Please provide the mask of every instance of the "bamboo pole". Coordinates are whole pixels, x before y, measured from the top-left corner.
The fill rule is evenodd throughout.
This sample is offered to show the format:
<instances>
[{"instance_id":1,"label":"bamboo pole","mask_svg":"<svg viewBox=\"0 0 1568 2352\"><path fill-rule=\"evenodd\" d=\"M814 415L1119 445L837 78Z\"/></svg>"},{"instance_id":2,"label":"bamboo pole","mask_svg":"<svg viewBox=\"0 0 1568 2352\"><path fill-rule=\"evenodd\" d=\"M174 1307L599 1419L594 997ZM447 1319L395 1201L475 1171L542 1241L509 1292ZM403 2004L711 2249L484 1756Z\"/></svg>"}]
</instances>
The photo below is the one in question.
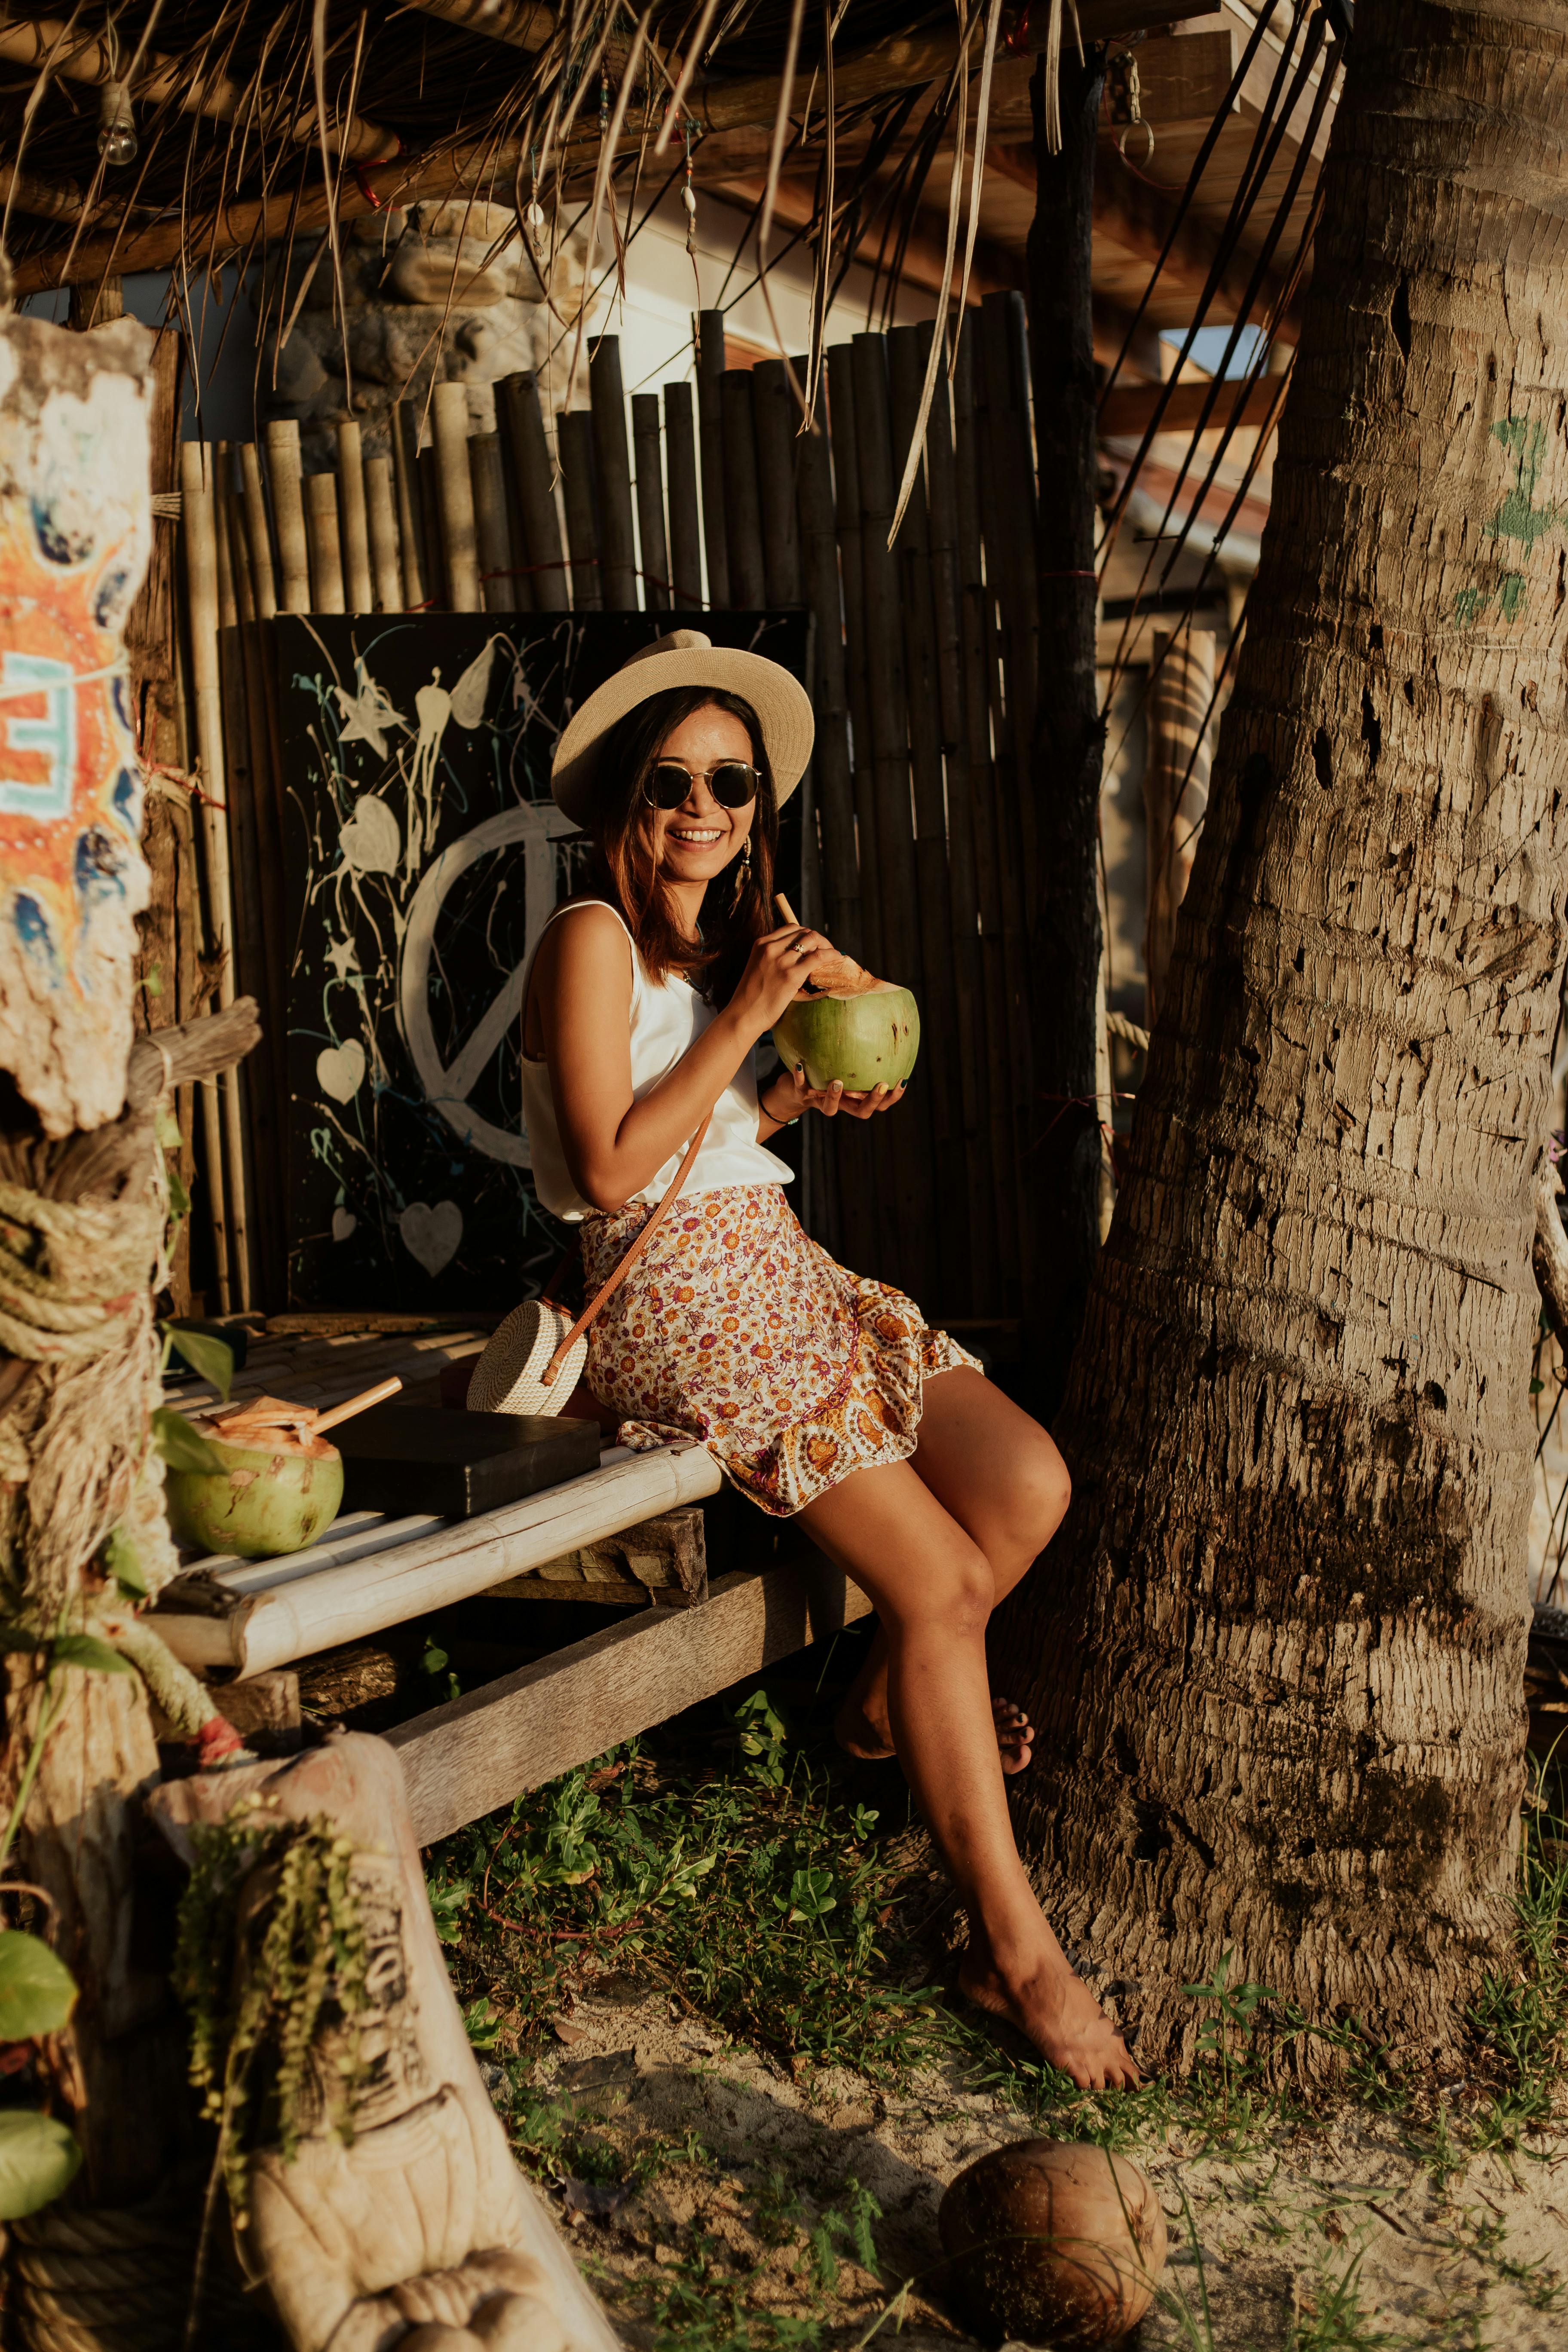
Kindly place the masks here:
<instances>
[{"instance_id":1,"label":"bamboo pole","mask_svg":"<svg viewBox=\"0 0 1568 2352\"><path fill-rule=\"evenodd\" d=\"M385 614L405 610L392 459L379 457L367 459L364 466L368 534L375 610Z\"/></svg>"},{"instance_id":2,"label":"bamboo pole","mask_svg":"<svg viewBox=\"0 0 1568 2352\"><path fill-rule=\"evenodd\" d=\"M494 432L475 436L468 445L479 562L485 611L492 613L513 612L517 605L500 435Z\"/></svg>"},{"instance_id":3,"label":"bamboo pole","mask_svg":"<svg viewBox=\"0 0 1568 2352\"><path fill-rule=\"evenodd\" d=\"M631 611L638 608L631 475L619 342L614 336L600 336L593 347L589 370L602 604L605 610Z\"/></svg>"},{"instance_id":4,"label":"bamboo pole","mask_svg":"<svg viewBox=\"0 0 1568 2352\"><path fill-rule=\"evenodd\" d=\"M730 584L721 384L727 365L723 310L714 310L699 313L698 371L703 530L709 606L725 610L733 603Z\"/></svg>"},{"instance_id":5,"label":"bamboo pole","mask_svg":"<svg viewBox=\"0 0 1568 2352\"><path fill-rule=\"evenodd\" d=\"M853 766L852 774L860 889L860 960L880 975L885 970L880 898L877 886L878 851L874 772L867 677L864 583L859 483L851 346L841 346L827 357L826 368L829 392L837 520L845 624L846 688L852 729Z\"/></svg>"},{"instance_id":6,"label":"bamboo pole","mask_svg":"<svg viewBox=\"0 0 1568 2352\"><path fill-rule=\"evenodd\" d=\"M703 606L698 453L693 424L691 387L688 383L668 383L663 389L665 449L668 478L669 556L673 602L676 609L696 611Z\"/></svg>"},{"instance_id":7,"label":"bamboo pole","mask_svg":"<svg viewBox=\"0 0 1568 2352\"><path fill-rule=\"evenodd\" d=\"M884 975L921 993L924 977L921 948L900 589L897 562L887 544L895 491L884 337L864 332L853 338L852 355L860 497L868 698L876 788L878 874L881 894ZM890 1180L900 1247L900 1279L915 1296L930 1300L937 1213L931 1087L913 1087L901 1109L898 1150L891 1157Z\"/></svg>"},{"instance_id":8,"label":"bamboo pole","mask_svg":"<svg viewBox=\"0 0 1568 2352\"><path fill-rule=\"evenodd\" d=\"M468 394L462 383L437 383L433 391L433 421L448 608L456 612L474 613L484 610L479 577L475 509L468 448L469 434Z\"/></svg>"},{"instance_id":9,"label":"bamboo pole","mask_svg":"<svg viewBox=\"0 0 1568 2352\"><path fill-rule=\"evenodd\" d=\"M242 654L262 908L260 975L267 1014L259 1050L271 1056L268 1100L276 1106L281 1099L281 1057L287 1034L287 984L282 944L287 936L280 761L275 739L276 715L268 672L268 645L258 623L268 617L258 593L251 480L254 470L259 490L259 469L244 467L244 457L256 454L247 447L241 452L244 474L244 529L237 528L233 535L240 621L238 635ZM277 1297L287 1296L286 1235L281 1258L274 1264ZM274 1204L279 1223L282 1224L282 1196ZM259 525L265 533L265 506L259 509Z\"/></svg>"},{"instance_id":10,"label":"bamboo pole","mask_svg":"<svg viewBox=\"0 0 1568 2352\"><path fill-rule=\"evenodd\" d=\"M981 1208L994 1194L981 936L969 736L964 702L963 644L958 562L958 494L951 405L945 376L940 378L926 432L929 537L948 835L948 870L959 1032L960 1095L969 1200L976 1206L970 1223L973 1311L983 1315L1002 1310L997 1220ZM930 321L916 330L918 365L923 377L933 330Z\"/></svg>"},{"instance_id":11,"label":"bamboo pole","mask_svg":"<svg viewBox=\"0 0 1568 2352\"><path fill-rule=\"evenodd\" d=\"M837 943L858 960L865 961L860 884L857 851L843 620L829 438L821 429L801 440L797 492L805 599L815 618L813 693L817 722L814 758L818 782L826 927Z\"/></svg>"},{"instance_id":12,"label":"bamboo pole","mask_svg":"<svg viewBox=\"0 0 1568 2352\"><path fill-rule=\"evenodd\" d=\"M645 608L651 611L668 611L672 603L670 562L666 534L659 402L658 394L635 394L631 401L638 529Z\"/></svg>"},{"instance_id":13,"label":"bamboo pole","mask_svg":"<svg viewBox=\"0 0 1568 2352\"><path fill-rule=\"evenodd\" d=\"M961 1049L949 873L942 713L925 481L917 476L901 522L895 557L902 616L908 736L915 823L915 864L923 973L922 1045L927 1045L939 1197L947 1202L969 1195L960 1064ZM909 448L918 420L925 367L917 329L891 331L887 339L893 453ZM953 1300L971 1303L972 1281L967 1221L944 1215L936 1225L941 1303L951 1313Z\"/></svg>"},{"instance_id":14,"label":"bamboo pole","mask_svg":"<svg viewBox=\"0 0 1568 2352\"><path fill-rule=\"evenodd\" d=\"M342 614L346 610L335 475L323 473L305 478L305 510L312 598L310 609L318 614Z\"/></svg>"},{"instance_id":15,"label":"bamboo pole","mask_svg":"<svg viewBox=\"0 0 1568 2352\"><path fill-rule=\"evenodd\" d=\"M374 608L366 505L366 493L361 426L353 420L343 420L337 427L338 473L338 508L342 538L342 554L347 611L356 614L369 614Z\"/></svg>"},{"instance_id":16,"label":"bamboo pole","mask_svg":"<svg viewBox=\"0 0 1568 2352\"><path fill-rule=\"evenodd\" d=\"M791 389L784 360L760 362L752 371L752 410L760 499L766 603L772 607L797 605L805 602L795 488L799 454L804 445L796 433L800 410Z\"/></svg>"},{"instance_id":17,"label":"bamboo pole","mask_svg":"<svg viewBox=\"0 0 1568 2352\"><path fill-rule=\"evenodd\" d=\"M269 620L276 615L278 605L267 505L258 450L253 443L241 444L240 455L248 563L256 620Z\"/></svg>"},{"instance_id":18,"label":"bamboo pole","mask_svg":"<svg viewBox=\"0 0 1568 2352\"><path fill-rule=\"evenodd\" d=\"M1038 588L1036 573L1037 491L1030 422L1026 320L1021 294L1005 292L986 296L982 302L980 348L988 422L984 456L994 484L993 510L1003 594L1002 620L1007 654L1006 683L1013 711L1012 739L1018 787L1013 812L1023 858L1022 881L1026 903L1030 900L1037 861L1035 816L1031 769L1038 670Z\"/></svg>"},{"instance_id":19,"label":"bamboo pole","mask_svg":"<svg viewBox=\"0 0 1568 2352\"><path fill-rule=\"evenodd\" d=\"M421 498L417 469L417 415L408 402L399 401L391 405L390 433L395 494L403 610L415 611L423 607L428 596Z\"/></svg>"},{"instance_id":20,"label":"bamboo pole","mask_svg":"<svg viewBox=\"0 0 1568 2352\"><path fill-rule=\"evenodd\" d=\"M226 1008L235 999L235 931L228 843L224 805L225 761L218 647L218 585L212 483L206 445L194 441L182 444L181 461L193 693L203 780L202 837L205 854L210 949L218 962L217 986L220 1006ZM250 1306L241 1109L235 1069L223 1073L220 1116L208 1117L207 1138L220 1306L226 1313L237 1301L243 1310ZM226 1192L226 1217L220 1198Z\"/></svg>"},{"instance_id":21,"label":"bamboo pole","mask_svg":"<svg viewBox=\"0 0 1568 2352\"><path fill-rule=\"evenodd\" d=\"M1020 1191L1022 1122L1031 1100L1032 1078L1021 934L1016 911L1016 860L1008 854L1007 835L1000 820L1004 776L1013 776L999 695L994 583L985 575L984 523L987 502L982 449L984 412L977 400L973 338L966 333L958 343L954 373L955 471L971 802L974 823L987 1045L986 1066L999 1254L1002 1276L1016 1300L1023 1280L1025 1210Z\"/></svg>"},{"instance_id":22,"label":"bamboo pole","mask_svg":"<svg viewBox=\"0 0 1568 2352\"><path fill-rule=\"evenodd\" d=\"M266 436L268 476L281 572L279 603L282 610L300 614L310 610L309 552L304 514L299 426L294 420L275 420L268 424Z\"/></svg>"},{"instance_id":23,"label":"bamboo pole","mask_svg":"<svg viewBox=\"0 0 1568 2352\"><path fill-rule=\"evenodd\" d=\"M762 519L753 421L752 372L745 369L728 369L721 379L721 408L730 607L738 610L760 609L765 602L766 591L762 537Z\"/></svg>"},{"instance_id":24,"label":"bamboo pole","mask_svg":"<svg viewBox=\"0 0 1568 2352\"><path fill-rule=\"evenodd\" d=\"M219 665L226 757L225 801L234 898L237 986L268 1003L265 902L268 881L259 808L268 786L259 748L259 714L252 709L247 672L247 640L254 633L254 605L240 495L234 490L232 457L226 445L220 444L215 489L215 516L220 614L233 612L234 619L219 627ZM283 1295L278 1277L283 1263L282 1201L270 1036L265 1031L237 1073L243 1105L242 1144L254 1294L260 1298Z\"/></svg>"},{"instance_id":25,"label":"bamboo pole","mask_svg":"<svg viewBox=\"0 0 1568 2352\"><path fill-rule=\"evenodd\" d=\"M416 457L414 474L421 520L424 571L427 609L450 609L450 587L439 484L439 460L433 441L419 447Z\"/></svg>"},{"instance_id":26,"label":"bamboo pole","mask_svg":"<svg viewBox=\"0 0 1568 2352\"><path fill-rule=\"evenodd\" d=\"M564 562L560 519L552 482L552 469L535 375L521 371L501 380L498 386L498 416L510 457L521 527L517 561L523 565L532 607L540 611L564 611L570 605L570 584Z\"/></svg>"},{"instance_id":27,"label":"bamboo pole","mask_svg":"<svg viewBox=\"0 0 1568 2352\"><path fill-rule=\"evenodd\" d=\"M594 453L592 418L586 410L561 414L557 425L559 458L572 566L573 604L576 611L603 609L593 465Z\"/></svg>"}]
</instances>

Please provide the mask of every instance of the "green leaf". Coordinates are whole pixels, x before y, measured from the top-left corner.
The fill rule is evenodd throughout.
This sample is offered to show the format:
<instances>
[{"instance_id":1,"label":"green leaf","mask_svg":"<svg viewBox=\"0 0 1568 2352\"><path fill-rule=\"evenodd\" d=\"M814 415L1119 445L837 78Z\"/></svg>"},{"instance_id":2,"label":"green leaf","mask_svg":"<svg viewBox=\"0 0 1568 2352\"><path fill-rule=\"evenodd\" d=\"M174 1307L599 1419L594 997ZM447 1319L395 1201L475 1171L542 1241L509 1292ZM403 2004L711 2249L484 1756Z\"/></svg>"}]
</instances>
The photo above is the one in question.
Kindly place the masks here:
<instances>
[{"instance_id":1,"label":"green leaf","mask_svg":"<svg viewBox=\"0 0 1568 2352\"><path fill-rule=\"evenodd\" d=\"M132 1673L135 1671L129 1660L109 1643L97 1636L82 1633L68 1633L56 1638L51 1646L54 1661L88 1671Z\"/></svg>"},{"instance_id":2,"label":"green leaf","mask_svg":"<svg viewBox=\"0 0 1568 2352\"><path fill-rule=\"evenodd\" d=\"M0 2111L0 2221L12 2221L28 2216L63 2192L80 2165L81 2152L70 2131L61 2123L38 2112Z\"/></svg>"},{"instance_id":3,"label":"green leaf","mask_svg":"<svg viewBox=\"0 0 1568 2352\"><path fill-rule=\"evenodd\" d=\"M0 1931L0 2042L21 2042L58 2032L68 2024L79 1990L68 1969L47 1945L34 1935L15 1929Z\"/></svg>"},{"instance_id":4,"label":"green leaf","mask_svg":"<svg viewBox=\"0 0 1568 2352\"><path fill-rule=\"evenodd\" d=\"M142 978L142 986L147 995L154 1000L162 997L163 991L163 982L161 962L153 962L147 966Z\"/></svg>"},{"instance_id":5,"label":"green leaf","mask_svg":"<svg viewBox=\"0 0 1568 2352\"><path fill-rule=\"evenodd\" d=\"M167 1186L170 1209L176 1224L188 1214L191 1207L191 1196L177 1169L172 1167L167 1170Z\"/></svg>"},{"instance_id":6,"label":"green leaf","mask_svg":"<svg viewBox=\"0 0 1568 2352\"><path fill-rule=\"evenodd\" d=\"M145 1597L151 1590L135 1543L122 1526L110 1530L103 1548L103 1561L110 1574L121 1590L137 1597Z\"/></svg>"},{"instance_id":7,"label":"green leaf","mask_svg":"<svg viewBox=\"0 0 1568 2352\"><path fill-rule=\"evenodd\" d=\"M182 1413L170 1407L159 1407L152 1414L153 1444L165 1464L177 1471L222 1475L226 1466L219 1454Z\"/></svg>"},{"instance_id":8,"label":"green leaf","mask_svg":"<svg viewBox=\"0 0 1568 2352\"><path fill-rule=\"evenodd\" d=\"M174 1322L167 1325L167 1334L175 1350L201 1378L216 1387L224 1402L228 1401L234 1371L234 1352L228 1345L209 1332Z\"/></svg>"}]
</instances>

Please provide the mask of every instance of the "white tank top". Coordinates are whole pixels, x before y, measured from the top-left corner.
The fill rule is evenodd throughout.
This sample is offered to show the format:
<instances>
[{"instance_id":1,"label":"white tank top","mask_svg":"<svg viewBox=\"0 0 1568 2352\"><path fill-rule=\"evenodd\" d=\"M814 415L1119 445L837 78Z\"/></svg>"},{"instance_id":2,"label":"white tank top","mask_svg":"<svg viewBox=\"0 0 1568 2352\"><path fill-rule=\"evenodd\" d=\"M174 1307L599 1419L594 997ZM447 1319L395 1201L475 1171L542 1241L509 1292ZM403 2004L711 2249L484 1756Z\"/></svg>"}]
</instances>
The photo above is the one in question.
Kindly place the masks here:
<instances>
[{"instance_id":1,"label":"white tank top","mask_svg":"<svg viewBox=\"0 0 1568 2352\"><path fill-rule=\"evenodd\" d=\"M684 979L675 975L661 982L651 982L625 920L609 907L626 933L632 956L631 1061L634 1100L641 1100L658 1084L713 1019L715 1010ZM727 1186L788 1182L795 1171L757 1141L759 1109L753 1048L715 1104L707 1137L683 1187L683 1196ZM563 1151L548 1065L524 1055L521 1058L522 1099L536 1193L542 1206L564 1221L576 1222L598 1212L576 1192ZM685 1149L684 1141L634 1198L657 1203L673 1181ZM556 910L552 922L585 905L609 906L602 900L579 900ZM525 1009L538 941L525 971L522 998Z\"/></svg>"}]
</instances>

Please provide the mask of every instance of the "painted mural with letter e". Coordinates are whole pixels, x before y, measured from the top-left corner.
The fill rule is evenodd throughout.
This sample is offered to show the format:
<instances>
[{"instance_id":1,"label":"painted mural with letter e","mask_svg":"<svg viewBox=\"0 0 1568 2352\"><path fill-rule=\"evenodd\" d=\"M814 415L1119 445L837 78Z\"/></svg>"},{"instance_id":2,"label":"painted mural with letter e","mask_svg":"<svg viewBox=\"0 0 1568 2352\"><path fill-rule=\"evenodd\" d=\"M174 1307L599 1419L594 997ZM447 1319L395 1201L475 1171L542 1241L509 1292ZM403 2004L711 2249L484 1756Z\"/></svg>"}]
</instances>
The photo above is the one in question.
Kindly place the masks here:
<instances>
[{"instance_id":1,"label":"painted mural with letter e","mask_svg":"<svg viewBox=\"0 0 1568 2352\"><path fill-rule=\"evenodd\" d=\"M632 653L673 625L700 626L719 644L754 646L805 678L808 624L805 614L279 616L275 628L281 721L289 915L287 1087L289 1288L295 1304L316 1308L504 1309L540 1287L564 1238L533 1196L520 1082L521 982L527 958L552 908L584 878L585 845L548 794L553 743L574 708ZM800 794L785 809L780 874L798 876Z\"/></svg>"}]
</instances>

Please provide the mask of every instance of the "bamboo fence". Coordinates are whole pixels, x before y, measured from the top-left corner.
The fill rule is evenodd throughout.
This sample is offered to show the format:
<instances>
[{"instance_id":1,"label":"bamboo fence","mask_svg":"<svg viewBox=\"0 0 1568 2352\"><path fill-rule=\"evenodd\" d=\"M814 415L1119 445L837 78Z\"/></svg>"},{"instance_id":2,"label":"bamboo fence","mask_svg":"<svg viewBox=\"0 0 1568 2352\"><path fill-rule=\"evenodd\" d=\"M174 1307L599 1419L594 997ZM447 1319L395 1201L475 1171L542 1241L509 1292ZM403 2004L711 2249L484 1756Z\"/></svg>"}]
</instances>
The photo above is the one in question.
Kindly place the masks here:
<instances>
[{"instance_id":1,"label":"bamboo fence","mask_svg":"<svg viewBox=\"0 0 1568 2352\"><path fill-rule=\"evenodd\" d=\"M587 408L548 420L532 374L512 374L496 386L496 430L471 432L466 387L437 384L425 447L413 405L395 409L390 457L365 457L356 424L339 426L335 468L306 475L296 425L271 423L260 446L187 447L184 476L190 668L204 772L223 783L203 810L211 935L231 947L224 986L248 988L267 1008L268 1043L205 1118L219 1281L226 1300L281 1306L287 1292L283 803L268 622L278 613L809 610L817 740L803 798L802 913L876 971L915 990L923 1019L921 1059L905 1103L889 1118L803 1122L801 1207L817 1237L856 1268L908 1288L933 1318L983 1323L1016 1315L1029 1271L1031 1087L1024 923L1034 842L1027 784L1037 632L1033 548L1036 487L1023 299L1001 293L973 316L928 423L925 463L893 546L888 531L934 331L929 325L860 335L829 352L810 430L783 361L727 367L721 312L700 316L695 378L626 399L616 339L593 346Z\"/></svg>"}]
</instances>

